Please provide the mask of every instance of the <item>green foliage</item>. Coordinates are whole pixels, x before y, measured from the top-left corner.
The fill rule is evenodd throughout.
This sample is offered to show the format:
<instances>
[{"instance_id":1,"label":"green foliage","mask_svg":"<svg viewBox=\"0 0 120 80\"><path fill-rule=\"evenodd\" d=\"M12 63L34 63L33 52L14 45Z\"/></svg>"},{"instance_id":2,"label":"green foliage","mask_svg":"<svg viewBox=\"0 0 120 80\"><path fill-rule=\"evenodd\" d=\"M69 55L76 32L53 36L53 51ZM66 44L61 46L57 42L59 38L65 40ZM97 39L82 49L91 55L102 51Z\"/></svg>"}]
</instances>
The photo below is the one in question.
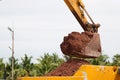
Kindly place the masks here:
<instances>
[{"instance_id":1,"label":"green foliage","mask_svg":"<svg viewBox=\"0 0 120 80\"><path fill-rule=\"evenodd\" d=\"M24 58L21 58L22 62L21 65L23 69L28 73L24 75L29 76L30 76L30 72L33 68L33 63L31 63L32 56L29 57L25 54Z\"/></svg>"},{"instance_id":2,"label":"green foliage","mask_svg":"<svg viewBox=\"0 0 120 80\"><path fill-rule=\"evenodd\" d=\"M22 71L22 75L19 76L33 76L30 74L33 69L34 65L31 61L32 60L32 56L28 57L26 53L25 56L23 58L21 57L21 61L23 62L21 63L21 68L23 68L21 70ZM23 70L22 70L23 69ZM24 74L23 74L24 73Z\"/></svg>"},{"instance_id":3,"label":"green foliage","mask_svg":"<svg viewBox=\"0 0 120 80\"><path fill-rule=\"evenodd\" d=\"M32 56L30 56L30 57L25 54L25 56L23 57L21 57L21 63L18 63L18 59L15 59L14 57L14 76L15 80L16 80L17 77L32 76L41 76L46 74L53 70L64 62L71 58L76 58L74 57L65 56L64 59L59 57L56 53L51 54L51 55L47 53L45 53L44 56L41 56L37 59L38 63L34 64L31 62L32 58ZM109 57L106 55L102 55L98 58L92 59L87 59L91 64L96 65L103 65L107 66L105 65L110 66L108 65L120 66L120 54L117 54L112 58L112 62L109 61ZM5 63L4 63L2 58L0 58L0 78L2 79L4 74L5 66L5 64L6 64L7 78L7 80L12 80L10 79L12 75L11 74L12 58L10 57L8 62L6 63Z\"/></svg>"},{"instance_id":4,"label":"green foliage","mask_svg":"<svg viewBox=\"0 0 120 80\"><path fill-rule=\"evenodd\" d=\"M120 54L116 54L115 56L114 54L112 65L120 66Z\"/></svg>"},{"instance_id":5,"label":"green foliage","mask_svg":"<svg viewBox=\"0 0 120 80\"><path fill-rule=\"evenodd\" d=\"M110 58L106 55L101 55L100 57L93 59L87 59L91 64L96 65L110 65L110 63L108 59Z\"/></svg>"},{"instance_id":6,"label":"green foliage","mask_svg":"<svg viewBox=\"0 0 120 80\"><path fill-rule=\"evenodd\" d=\"M12 57L10 57L9 60L10 61L6 63L6 67L7 75L7 79L10 80L10 79L12 76L12 71L11 73L12 69ZM19 62L18 64L18 59L13 58L14 62L14 74L16 74L16 69L19 69L20 67ZM15 80L17 77L17 75L14 75Z\"/></svg>"},{"instance_id":7,"label":"green foliage","mask_svg":"<svg viewBox=\"0 0 120 80\"><path fill-rule=\"evenodd\" d=\"M4 70L5 64L4 66L3 59L4 58L0 58L0 78L3 78Z\"/></svg>"},{"instance_id":8,"label":"green foliage","mask_svg":"<svg viewBox=\"0 0 120 80\"><path fill-rule=\"evenodd\" d=\"M48 53L46 54L44 54L44 56L37 59L39 63L40 64L36 65L38 69L38 75L43 75L48 73L53 70L62 63L65 61L57 56L59 55L53 53L53 55L49 55Z\"/></svg>"}]
</instances>

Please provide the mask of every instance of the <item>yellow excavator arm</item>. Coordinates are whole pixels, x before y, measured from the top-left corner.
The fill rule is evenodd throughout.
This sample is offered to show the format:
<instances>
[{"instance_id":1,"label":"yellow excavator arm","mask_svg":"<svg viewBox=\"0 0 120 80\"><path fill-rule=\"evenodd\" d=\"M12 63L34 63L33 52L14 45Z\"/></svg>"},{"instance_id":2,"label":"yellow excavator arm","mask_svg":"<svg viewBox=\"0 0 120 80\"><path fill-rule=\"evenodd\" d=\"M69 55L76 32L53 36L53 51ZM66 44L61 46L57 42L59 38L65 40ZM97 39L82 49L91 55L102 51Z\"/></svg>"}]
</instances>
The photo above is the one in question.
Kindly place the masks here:
<instances>
[{"instance_id":1,"label":"yellow excavator arm","mask_svg":"<svg viewBox=\"0 0 120 80\"><path fill-rule=\"evenodd\" d=\"M64 40L60 46L61 48L61 52L62 50L63 54L70 56L72 56L82 58L96 58L100 56L101 54L101 47L99 34L97 33L98 31L98 27L100 26L99 24L95 24L92 19L88 13L85 8L85 6L82 1L83 0L64 0L67 5L73 14L74 15L81 26L83 28L84 32L82 33L81 32L81 36L82 34L85 33L84 38L80 37L80 35L79 31L78 33L75 32L74 34L74 32L70 34L69 35L64 37ZM89 23L86 17L86 16L90 19L91 23ZM86 14L86 15L84 14L85 12ZM88 41L86 41L86 40L90 40ZM72 35L72 39L71 37ZM85 40L86 42L85 44ZM88 38L89 36L89 39Z\"/></svg>"},{"instance_id":2,"label":"yellow excavator arm","mask_svg":"<svg viewBox=\"0 0 120 80\"><path fill-rule=\"evenodd\" d=\"M98 31L98 27L101 26L99 24L95 24L92 19L88 13L85 8L85 6L82 1L83 0L64 0L67 5L71 11L78 21L82 27L84 31L98 32L96 31ZM92 23L92 24L89 23L84 13L86 13L86 14Z\"/></svg>"}]
</instances>

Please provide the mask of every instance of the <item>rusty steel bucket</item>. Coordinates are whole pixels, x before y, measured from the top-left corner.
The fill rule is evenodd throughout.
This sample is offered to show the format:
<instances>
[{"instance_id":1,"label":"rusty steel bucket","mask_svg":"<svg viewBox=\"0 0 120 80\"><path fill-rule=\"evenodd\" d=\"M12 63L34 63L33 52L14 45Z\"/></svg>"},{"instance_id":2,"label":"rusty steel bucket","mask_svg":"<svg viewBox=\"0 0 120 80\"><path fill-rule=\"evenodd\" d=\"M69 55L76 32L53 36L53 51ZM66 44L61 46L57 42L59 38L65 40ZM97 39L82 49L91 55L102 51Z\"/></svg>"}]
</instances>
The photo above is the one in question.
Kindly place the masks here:
<instances>
[{"instance_id":1,"label":"rusty steel bucket","mask_svg":"<svg viewBox=\"0 0 120 80\"><path fill-rule=\"evenodd\" d=\"M72 33L65 37L64 36L64 40L61 44L60 46L61 48L61 52L62 50L63 54L70 56L84 58L96 58L100 56L101 54L101 50L100 37L98 33L94 33L84 32L80 34L81 33L76 32L72 32Z\"/></svg>"}]
</instances>

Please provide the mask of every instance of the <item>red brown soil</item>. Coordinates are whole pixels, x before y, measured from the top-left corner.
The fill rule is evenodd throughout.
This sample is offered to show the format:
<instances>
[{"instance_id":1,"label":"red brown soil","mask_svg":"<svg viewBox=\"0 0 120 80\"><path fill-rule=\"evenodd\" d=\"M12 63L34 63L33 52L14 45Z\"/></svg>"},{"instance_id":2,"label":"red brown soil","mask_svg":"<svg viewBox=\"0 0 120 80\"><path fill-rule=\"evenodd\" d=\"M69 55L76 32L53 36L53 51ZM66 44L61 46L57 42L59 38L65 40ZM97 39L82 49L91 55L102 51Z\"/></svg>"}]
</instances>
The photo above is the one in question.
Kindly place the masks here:
<instances>
[{"instance_id":1,"label":"red brown soil","mask_svg":"<svg viewBox=\"0 0 120 80\"><path fill-rule=\"evenodd\" d=\"M100 45L98 45L99 44L99 42L96 42L96 41L99 41L98 37L99 38L99 35L97 33L88 32L86 31L86 32L79 33L79 32L72 32L72 33L68 34L68 36L65 36L63 41L60 46L61 47L61 50L63 52L63 54L65 54L65 55L69 55L69 56L72 55L72 56L81 57L81 55L82 55L82 57L89 57L89 55L88 54L92 55L90 54L90 52L88 52L88 54L87 53L85 53L85 50L87 52L88 50L91 51L91 50L89 50L89 49L91 49L91 47L88 49L88 50L86 49L86 46L88 46L88 43L93 40L93 37L95 34L97 34L97 37L96 37L97 39L95 39L96 41L93 41L93 42L96 42L96 43L93 44L90 44L90 45L93 45L92 48L95 48L93 50L97 51L95 52L95 55L97 54L96 52L100 52L101 51ZM98 46L98 47L93 47L94 45L95 44L95 46ZM78 52L82 54L75 54L78 53ZM87 54L88 56L86 56L84 54ZM92 53L93 54L93 52ZM98 53L98 54L100 54ZM87 51L86 50L87 50ZM83 55L82 55L83 54ZM94 57L94 56L93 56Z\"/></svg>"},{"instance_id":2,"label":"red brown soil","mask_svg":"<svg viewBox=\"0 0 120 80\"><path fill-rule=\"evenodd\" d=\"M71 59L73 60L68 60L68 61L64 63L60 66L54 70L44 76L73 76L78 69L79 69L81 65L85 65L90 63L84 60L76 59Z\"/></svg>"}]
</instances>

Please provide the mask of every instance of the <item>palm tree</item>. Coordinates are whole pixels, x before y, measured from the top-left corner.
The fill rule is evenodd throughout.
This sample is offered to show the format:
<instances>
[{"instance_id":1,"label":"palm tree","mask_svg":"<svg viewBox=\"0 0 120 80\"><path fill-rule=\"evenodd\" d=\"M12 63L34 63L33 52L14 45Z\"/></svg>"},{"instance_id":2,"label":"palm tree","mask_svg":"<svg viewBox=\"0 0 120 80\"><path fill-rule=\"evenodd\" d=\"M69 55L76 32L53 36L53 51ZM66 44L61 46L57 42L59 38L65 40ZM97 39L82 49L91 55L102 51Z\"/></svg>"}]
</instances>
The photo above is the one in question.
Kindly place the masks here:
<instances>
[{"instance_id":1,"label":"palm tree","mask_svg":"<svg viewBox=\"0 0 120 80\"><path fill-rule=\"evenodd\" d=\"M9 60L10 61L6 63L6 67L7 75L7 79L9 79L10 80L12 75L11 76L12 66L12 57L10 57ZM14 76L15 80L17 77L16 72L19 68L20 66L18 62L18 61L19 60L14 58Z\"/></svg>"},{"instance_id":2,"label":"palm tree","mask_svg":"<svg viewBox=\"0 0 120 80\"><path fill-rule=\"evenodd\" d=\"M22 61L21 66L23 70L22 70L24 73L25 74L21 76L31 76L30 71L32 71L34 66L34 64L30 61L32 60L32 56L28 57L26 53L25 55L22 59L22 56L21 59Z\"/></svg>"},{"instance_id":3,"label":"palm tree","mask_svg":"<svg viewBox=\"0 0 120 80\"><path fill-rule=\"evenodd\" d=\"M119 66L120 66L120 54L116 54L116 56L115 54L113 58L112 61L113 59L112 65L116 66L114 65Z\"/></svg>"},{"instance_id":4,"label":"palm tree","mask_svg":"<svg viewBox=\"0 0 120 80\"><path fill-rule=\"evenodd\" d=\"M110 63L108 59L110 58L106 55L101 55L100 57L93 59L87 59L91 64L96 65L110 65Z\"/></svg>"},{"instance_id":5,"label":"palm tree","mask_svg":"<svg viewBox=\"0 0 120 80\"><path fill-rule=\"evenodd\" d=\"M43 57L41 55L41 57L37 59L39 63L39 64L36 65L38 70L37 69L38 73L37 71L38 75L43 75L48 73L53 70L57 67L62 63L65 61L63 59L58 57L58 55L54 53L51 55L50 55L47 53L45 53Z\"/></svg>"},{"instance_id":6,"label":"palm tree","mask_svg":"<svg viewBox=\"0 0 120 80\"><path fill-rule=\"evenodd\" d=\"M59 58L59 56L55 53L54 52L51 56L52 58L52 62L56 64L56 66L62 65L61 64L62 62L63 64L64 60L65 59Z\"/></svg>"},{"instance_id":7,"label":"palm tree","mask_svg":"<svg viewBox=\"0 0 120 80\"><path fill-rule=\"evenodd\" d=\"M3 58L0 58L0 77L2 80L4 73L4 67L5 67L3 62Z\"/></svg>"}]
</instances>

